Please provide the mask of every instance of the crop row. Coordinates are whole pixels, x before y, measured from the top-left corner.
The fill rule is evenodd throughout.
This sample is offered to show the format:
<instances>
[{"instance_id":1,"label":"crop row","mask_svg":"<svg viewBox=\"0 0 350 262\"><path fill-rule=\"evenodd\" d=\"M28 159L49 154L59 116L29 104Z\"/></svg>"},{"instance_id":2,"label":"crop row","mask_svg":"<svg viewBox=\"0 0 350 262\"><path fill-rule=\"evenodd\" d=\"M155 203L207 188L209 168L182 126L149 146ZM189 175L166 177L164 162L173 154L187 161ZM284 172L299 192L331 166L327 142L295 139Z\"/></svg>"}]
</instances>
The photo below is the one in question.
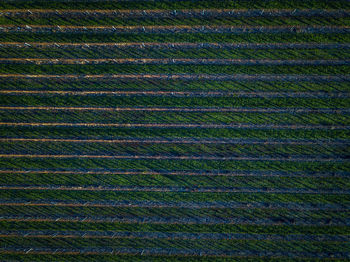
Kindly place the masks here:
<instances>
[{"instance_id":1,"label":"crop row","mask_svg":"<svg viewBox=\"0 0 350 262\"><path fill-rule=\"evenodd\" d=\"M214 224L163 224L141 223L100 222L99 223L91 222L66 222L58 220L37 222L33 221L4 221L0 221L0 225L3 230L85 230L110 231L149 232L172 232L217 233L246 233L269 234L309 234L348 235L350 231L348 226L326 225L285 225L281 224L277 225L264 225Z\"/></svg>"},{"instance_id":2,"label":"crop row","mask_svg":"<svg viewBox=\"0 0 350 262\"><path fill-rule=\"evenodd\" d=\"M52 90L65 91L154 91L193 92L207 92L211 91L232 92L240 91L253 92L324 92L325 94L333 92L348 92L350 85L348 81L334 80L314 81L310 80L306 81L290 81L273 80L269 81L247 80L236 81L232 80L219 81L215 80L192 80L170 79L166 80L158 79L104 79L71 79L61 78L53 79L31 78L8 78L0 77L0 84L3 91L8 90L27 90L48 91Z\"/></svg>"},{"instance_id":3,"label":"crop row","mask_svg":"<svg viewBox=\"0 0 350 262\"><path fill-rule=\"evenodd\" d=\"M270 98L258 97L234 97L230 96L222 97L192 97L146 96L118 96L102 95L82 96L40 95L32 95L12 94L4 95L0 97L1 105L9 107L13 106L50 107L101 107L105 108L128 107L171 107L182 108L186 107L190 108L203 107L223 107L241 108L290 109L290 113L297 112L297 109L305 108L314 109L344 109L349 108L349 97L322 98L298 97L274 97ZM34 110L35 114L50 114L45 110ZM111 112L99 110L92 112L97 115L103 113L110 114ZM29 115L28 109L21 112ZM117 113L127 114L127 112L112 112ZM20 118L20 111L16 112ZM145 114L152 114L152 112L145 112ZM228 114L228 112L223 112L223 115ZM272 110L267 114L273 114ZM8 112L8 114L13 114L13 112ZM332 117L330 113L328 117ZM68 112L73 110L67 110Z\"/></svg>"},{"instance_id":4,"label":"crop row","mask_svg":"<svg viewBox=\"0 0 350 262\"><path fill-rule=\"evenodd\" d=\"M167 129L137 128L115 128L91 127L87 128L81 127L35 127L14 127L8 126L6 127L0 126L0 133L2 138L18 137L29 138L67 138L75 139L78 137L83 137L86 139L110 139L135 137L144 138L155 138L159 137L168 138L233 138L243 139L245 138L260 139L343 139L349 139L350 135L350 130L315 130L265 129L260 130L252 129L210 129L206 128L196 129L166 128Z\"/></svg>"},{"instance_id":5,"label":"crop row","mask_svg":"<svg viewBox=\"0 0 350 262\"><path fill-rule=\"evenodd\" d=\"M350 39L350 35L341 33L277 33L252 34L210 33L164 33L160 34L154 33L109 33L47 33L17 32L7 33L1 32L0 35L1 41L6 42L45 42L68 43L105 42L121 43L128 42L154 42L165 43L172 42L174 43L179 42L200 43L205 42L214 43L218 42L225 43L288 43L292 42L297 43L349 43Z\"/></svg>"},{"instance_id":6,"label":"crop row","mask_svg":"<svg viewBox=\"0 0 350 262\"><path fill-rule=\"evenodd\" d=\"M87 64L79 65L64 65L60 64L50 65L39 65L7 64L0 64L0 74L15 74L20 72L22 74L77 74L141 74L197 74L312 74L329 75L346 74L350 71L350 66L346 65L334 65L330 66L324 65L313 66L303 65L289 65L268 66L262 65L237 65L233 66L227 65L202 65L198 64L186 65L131 65L127 64L115 65L105 64L91 65Z\"/></svg>"},{"instance_id":7,"label":"crop row","mask_svg":"<svg viewBox=\"0 0 350 262\"><path fill-rule=\"evenodd\" d=\"M36 155L43 154L58 155L62 154L71 155L119 155L131 157L135 155L156 156L164 155L165 156L181 156L186 157L194 156L198 157L202 156L229 157L247 157L251 158L264 157L274 157L281 158L285 157L296 158L300 157L321 159L326 158L346 158L350 157L349 152L350 144L336 145L323 144L299 145L288 145L284 144L270 145L255 145L243 144L239 145L231 144L191 144L193 145L168 143L160 144L152 143L138 143L137 141L133 143L82 143L60 142L1 142L0 154L31 154Z\"/></svg>"},{"instance_id":8,"label":"crop row","mask_svg":"<svg viewBox=\"0 0 350 262\"><path fill-rule=\"evenodd\" d=\"M59 111L55 110L45 111L16 111L15 116L11 110L0 110L0 118L2 123L47 123L86 123L107 124L111 123L116 124L147 124L151 123L178 124L237 124L253 123L255 125L262 125L266 123L270 124L293 125L303 124L308 125L337 125L346 126L350 124L350 118L348 114L310 113L311 112L296 113L292 112L274 113L257 113L213 112L168 112L164 111L156 112L128 111L124 112L114 111L88 111L84 110L80 111Z\"/></svg>"},{"instance_id":9,"label":"crop row","mask_svg":"<svg viewBox=\"0 0 350 262\"><path fill-rule=\"evenodd\" d=\"M173 65L191 65L195 66L204 65L212 65L221 66L225 65L236 66L310 66L344 66L350 64L350 60L336 60L332 59L328 60L292 60L258 59L202 59L178 58L174 59L160 58L144 58L140 59L136 58L126 58L118 59L104 58L92 59L80 58L76 59L54 58L0 58L0 63L10 65L21 65L25 64L34 65L108 65Z\"/></svg>"},{"instance_id":10,"label":"crop row","mask_svg":"<svg viewBox=\"0 0 350 262\"><path fill-rule=\"evenodd\" d=\"M110 262L120 261L125 262L142 262L146 259L144 255L127 254L80 254L66 254L51 252L37 254L20 252L5 253L1 254L2 258L9 261L19 259L24 262L43 261L52 261L54 262L63 260L69 262L73 261L92 262L97 262L101 261ZM213 257L209 256L194 256L189 255L185 256L173 255L152 255L151 259L154 262L161 262L165 261L172 262L206 262L213 261ZM234 261L237 262L279 262L282 257L268 257L270 258L262 257L235 257L231 259L226 257L219 257L215 257L215 261L220 262ZM292 258L283 258L284 261L289 262L318 262L319 258ZM323 261L331 261L335 259L328 260L324 257ZM345 261L347 260L338 258L338 261Z\"/></svg>"},{"instance_id":11,"label":"crop row","mask_svg":"<svg viewBox=\"0 0 350 262\"><path fill-rule=\"evenodd\" d=\"M45 200L49 199L62 200L106 200L115 200L121 201L125 200L132 201L155 201L161 199L164 201L170 201L177 202L181 201L186 202L192 201L204 202L209 200L214 202L217 201L224 201L248 202L252 203L261 202L269 203L284 202L282 203L294 202L299 203L340 204L348 205L350 202L350 194L326 194L311 192L313 193L287 193L253 192L249 193L215 192L154 192L128 191L102 191L52 190L25 190L7 189L5 190L0 190L0 195L3 200L9 200L24 199L33 201L36 200Z\"/></svg>"},{"instance_id":12,"label":"crop row","mask_svg":"<svg viewBox=\"0 0 350 262\"><path fill-rule=\"evenodd\" d=\"M155 26L159 25L170 26L192 25L190 26L205 25L221 25L244 26L261 26L284 25L307 26L315 25L320 26L337 25L341 26L350 25L350 21L349 16L342 16L341 14L338 16L321 16L318 14L315 16L294 16L284 16L276 17L265 15L254 17L230 17L221 15L215 16L204 15L200 18L194 14L186 17L179 15L174 15L167 17L118 17L117 15L109 16L105 14L97 15L86 15L88 14L81 15L72 13L60 14L47 14L45 13L41 15L35 14L26 16L20 15L4 15L0 16L0 25L62 25L66 26L70 25L75 26Z\"/></svg>"},{"instance_id":13,"label":"crop row","mask_svg":"<svg viewBox=\"0 0 350 262\"><path fill-rule=\"evenodd\" d=\"M0 214L2 218L13 216L14 213L18 217L22 216L27 218L40 216L53 217L88 217L92 218L105 217L113 217L116 219L144 219L145 221L159 218L159 221L167 219L173 220L180 219L198 219L198 221L210 221L214 219L222 220L221 224L232 219L251 221L258 221L264 219L274 221L276 223L293 225L305 223L309 223L319 227L322 224L334 226L336 230L340 224L348 224L348 211L330 210L314 210L310 211L302 210L278 209L256 209L252 208L242 209L223 208L219 209L213 208L208 208L194 209L185 207L177 208L152 208L130 207L117 207L113 208L101 207L88 207L84 206L76 207L48 206L14 206L8 205L0 207ZM52 223L42 223L43 228L37 228L25 227L12 229L5 226L1 230L21 230L42 229L59 230L59 226ZM96 228L69 228L69 224L61 222L64 226L61 230L103 230L99 225L102 222L97 223ZM104 230L108 231L142 231L138 228L132 229L125 225L126 228L118 228L113 229L108 227ZM183 226L177 229L177 232L191 232ZM277 234L282 234L274 230L270 233ZM46 228L45 224L51 224L51 228ZM0 225L6 225L5 221L1 221ZM147 226L144 226L143 231L147 231ZM269 232L259 229L265 234ZM191 229L191 223L187 226ZM176 225L173 225L175 233ZM201 232L198 229L194 232ZM156 231L154 228L150 231ZM72 222L72 224L80 224ZM342 235L346 235L345 231ZM164 232L169 232L169 229ZM222 232L227 234L227 231ZM259 233L255 231L253 233Z\"/></svg>"},{"instance_id":14,"label":"crop row","mask_svg":"<svg viewBox=\"0 0 350 262\"><path fill-rule=\"evenodd\" d=\"M183 1L170 1L168 0L159 2L137 1L120 1L116 2L112 1L90 1L78 2L76 3L72 1L45 1L39 0L28 2L23 0L14 2L7 1L0 4L1 9L77 9L75 10L94 9L106 10L111 9L129 9L127 10L136 9L144 10L151 9L177 10L182 9L206 9L210 8L227 9L285 9L289 8L294 9L306 9L310 8L315 9L349 9L350 7L349 2L345 0L334 1L320 0L295 0L291 1L283 0L276 0L265 2L253 2L244 0L234 1L225 0L219 2L215 2L207 0L198 2L189 0Z\"/></svg>"},{"instance_id":15,"label":"crop row","mask_svg":"<svg viewBox=\"0 0 350 262\"><path fill-rule=\"evenodd\" d=\"M326 172L335 171L349 171L350 163L346 162L322 162L316 161L301 162L284 159L288 161L278 161L258 160L254 161L240 160L204 160L156 160L150 159L146 160L140 159L105 159L101 158L97 159L81 158L62 158L58 159L52 158L5 157L0 158L0 168L27 169L35 169L39 168L50 169L60 168L65 169L71 168L78 169L98 169L102 166L106 169L111 169L116 168L120 169L151 170L208 170L241 170L288 171L310 171Z\"/></svg>"},{"instance_id":16,"label":"crop row","mask_svg":"<svg viewBox=\"0 0 350 262\"><path fill-rule=\"evenodd\" d=\"M33 230L22 230L18 231L10 230L1 230L0 234L2 238L10 237L39 238L70 238L77 239L81 238L88 239L150 239L197 240L260 240L264 241L268 240L283 241L338 241L349 241L349 236L310 235L289 235L267 234L257 234L227 233L195 233L173 232L128 232L108 231L104 232L98 231L71 231Z\"/></svg>"},{"instance_id":17,"label":"crop row","mask_svg":"<svg viewBox=\"0 0 350 262\"><path fill-rule=\"evenodd\" d=\"M24 186L28 185L77 186L152 186L187 187L224 187L247 188L251 187L256 188L288 188L321 189L319 190L337 188L342 189L346 189L350 188L350 178L344 177L319 177L313 178L303 177L299 178L295 177L274 177L270 178L266 177L247 177L209 176L188 176L166 175L101 175L85 174L81 175L73 174L56 175L46 174L1 174L0 179L2 185Z\"/></svg>"},{"instance_id":18,"label":"crop row","mask_svg":"<svg viewBox=\"0 0 350 262\"><path fill-rule=\"evenodd\" d=\"M247 251L260 251L264 252L268 251L281 252L309 252L313 253L322 252L343 252L349 252L350 248L350 244L346 242L336 241L288 241L258 240L198 240L173 240L159 239L155 240L139 239L78 239L52 238L46 239L38 238L9 237L5 238L0 238L1 247L44 248L50 247L53 248L68 248L73 246L76 248L125 248L129 249L138 248L143 249L154 248L159 252L163 252L168 253L167 249L182 249L190 253L192 249L209 250L220 253L224 252L234 253L242 250Z\"/></svg>"},{"instance_id":19,"label":"crop row","mask_svg":"<svg viewBox=\"0 0 350 262\"><path fill-rule=\"evenodd\" d=\"M346 59L350 58L350 51L347 49L277 49L267 50L245 49L213 48L187 48L183 49L175 48L151 48L147 47L141 48L131 48L101 47L76 47L72 48L60 47L36 48L28 47L24 48L10 47L0 47L0 56L4 58L84 58L88 59L95 58L170 58L213 58L217 59L221 58L242 59L306 59Z\"/></svg>"}]
</instances>

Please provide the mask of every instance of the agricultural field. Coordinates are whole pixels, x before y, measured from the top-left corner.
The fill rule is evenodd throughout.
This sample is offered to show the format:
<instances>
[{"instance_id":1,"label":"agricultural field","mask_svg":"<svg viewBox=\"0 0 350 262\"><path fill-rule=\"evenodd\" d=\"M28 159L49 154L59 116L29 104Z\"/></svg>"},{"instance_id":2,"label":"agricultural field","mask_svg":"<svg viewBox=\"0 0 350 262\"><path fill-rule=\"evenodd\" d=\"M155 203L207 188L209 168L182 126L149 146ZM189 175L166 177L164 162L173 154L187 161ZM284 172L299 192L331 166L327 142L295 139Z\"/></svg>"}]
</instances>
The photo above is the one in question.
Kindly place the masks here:
<instances>
[{"instance_id":1,"label":"agricultural field","mask_svg":"<svg viewBox=\"0 0 350 262\"><path fill-rule=\"evenodd\" d=\"M224 0L220 1L204 0L0 0L0 261L218 261L350 261L350 2L346 0Z\"/></svg>"}]
</instances>

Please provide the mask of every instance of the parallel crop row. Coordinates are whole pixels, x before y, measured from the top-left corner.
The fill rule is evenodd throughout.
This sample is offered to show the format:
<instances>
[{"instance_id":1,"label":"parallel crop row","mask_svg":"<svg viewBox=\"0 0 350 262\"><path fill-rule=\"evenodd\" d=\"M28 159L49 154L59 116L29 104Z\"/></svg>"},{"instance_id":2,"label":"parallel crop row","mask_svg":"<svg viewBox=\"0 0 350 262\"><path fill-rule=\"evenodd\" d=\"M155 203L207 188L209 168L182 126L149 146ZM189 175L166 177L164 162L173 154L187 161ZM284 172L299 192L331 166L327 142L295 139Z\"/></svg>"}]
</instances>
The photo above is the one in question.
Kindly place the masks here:
<instances>
[{"instance_id":1,"label":"parallel crop row","mask_svg":"<svg viewBox=\"0 0 350 262\"><path fill-rule=\"evenodd\" d=\"M48 185L57 186L61 185L72 186L146 186L202 187L211 187L262 188L289 188L320 189L320 190L337 188L340 190L350 188L350 178L342 177L303 177L299 178L295 177L248 177L210 176L189 176L167 175L101 175L85 174L81 175L73 174L66 174L62 175L54 174L1 174L0 179L2 185L25 185Z\"/></svg>"},{"instance_id":2,"label":"parallel crop row","mask_svg":"<svg viewBox=\"0 0 350 262\"><path fill-rule=\"evenodd\" d=\"M159 137L168 138L233 138L243 139L245 138L262 139L348 139L350 134L350 130L314 130L266 129L259 130L253 129L220 129L210 128L192 129L170 128L163 129L141 128L115 128L91 127L87 128L81 127L37 127L34 131L32 127L20 127L0 126L0 132L2 138L20 137L25 138L58 138L73 139L79 137L83 137L87 139L109 139L137 137L142 138L155 138Z\"/></svg>"},{"instance_id":3,"label":"parallel crop row","mask_svg":"<svg viewBox=\"0 0 350 262\"><path fill-rule=\"evenodd\" d=\"M107 47L74 47L38 48L24 47L26 48L6 47L0 47L0 56L3 58L90 58L88 59L97 58L171 58L208 58L255 59L306 59L346 59L350 58L350 53L349 49L285 49L266 50L246 49L210 48L189 48L185 49L175 48L170 49L166 48L151 48L147 47L141 48L123 48Z\"/></svg>"},{"instance_id":4,"label":"parallel crop row","mask_svg":"<svg viewBox=\"0 0 350 262\"><path fill-rule=\"evenodd\" d=\"M215 42L230 43L288 43L292 42L297 43L350 43L350 34L336 33L276 33L238 34L224 33L220 34L216 33L165 33L161 34L153 33L108 33L62 33L58 32L54 33L33 33L19 32L7 33L1 32L0 35L1 41L6 42L48 42L65 43L69 42L73 43L96 42L114 42L118 43L131 42L157 42L161 43L174 42L172 43L181 42L199 43L206 42L217 43Z\"/></svg>"},{"instance_id":5,"label":"parallel crop row","mask_svg":"<svg viewBox=\"0 0 350 262\"><path fill-rule=\"evenodd\" d=\"M346 81L330 81L326 80L316 81L309 80L295 81L288 80L284 81L278 80L263 81L255 80L243 80L239 81L229 80L222 81L212 80L171 80L158 79L154 80L150 79L87 79L67 79L63 77L55 79L25 78L15 79L17 78L7 78L1 77L0 82L2 90L27 90L48 91L52 90L63 91L151 91L195 92L197 91L206 92L212 91L231 92L241 91L260 92L324 92L325 94L333 92L348 92L350 87L350 83Z\"/></svg>"},{"instance_id":6,"label":"parallel crop row","mask_svg":"<svg viewBox=\"0 0 350 262\"><path fill-rule=\"evenodd\" d=\"M254 125L262 125L267 122L271 125L275 124L288 125L325 125L323 126L335 125L346 126L350 124L350 116L346 114L312 113L307 112L301 113L252 113L212 112L141 112L126 112L92 111L61 111L58 115L56 111L36 111L32 112L24 111L16 111L15 116L11 110L0 112L1 123L8 123L75 123L118 124L150 124L154 123L163 124L241 124L254 123Z\"/></svg>"}]
</instances>

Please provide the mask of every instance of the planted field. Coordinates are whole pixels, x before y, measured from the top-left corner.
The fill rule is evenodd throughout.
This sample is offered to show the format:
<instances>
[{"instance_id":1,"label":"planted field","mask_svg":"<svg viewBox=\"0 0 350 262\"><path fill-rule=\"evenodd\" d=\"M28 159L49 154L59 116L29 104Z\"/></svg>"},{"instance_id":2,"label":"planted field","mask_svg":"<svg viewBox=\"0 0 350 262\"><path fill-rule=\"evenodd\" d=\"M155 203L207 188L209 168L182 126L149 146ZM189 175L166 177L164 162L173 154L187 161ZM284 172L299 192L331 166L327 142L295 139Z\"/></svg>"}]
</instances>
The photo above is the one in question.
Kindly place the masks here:
<instances>
[{"instance_id":1,"label":"planted field","mask_svg":"<svg viewBox=\"0 0 350 262\"><path fill-rule=\"evenodd\" d=\"M0 4L0 261L348 261L350 256L350 1L303 0L283 1L186 1L109 1L99 0L5 1Z\"/></svg>"}]
</instances>

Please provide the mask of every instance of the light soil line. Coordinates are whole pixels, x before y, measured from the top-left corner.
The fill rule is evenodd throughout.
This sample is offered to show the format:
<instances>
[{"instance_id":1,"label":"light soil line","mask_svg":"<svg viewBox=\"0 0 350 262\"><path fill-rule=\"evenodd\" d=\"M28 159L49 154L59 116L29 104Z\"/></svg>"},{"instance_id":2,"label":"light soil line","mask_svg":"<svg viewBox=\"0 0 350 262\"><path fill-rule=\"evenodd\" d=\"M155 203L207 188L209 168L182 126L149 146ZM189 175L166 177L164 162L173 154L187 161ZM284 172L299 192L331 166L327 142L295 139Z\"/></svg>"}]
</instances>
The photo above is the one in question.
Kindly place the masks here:
<instances>
[{"instance_id":1,"label":"light soil line","mask_svg":"<svg viewBox=\"0 0 350 262\"><path fill-rule=\"evenodd\" d=\"M287 139L267 140L238 139L162 139L164 140L158 139L67 139L37 138L0 138L0 142L58 142L81 143L140 143L163 144L258 144L267 145L265 144L274 145L284 144L299 145L306 145L325 144L344 145L350 143L350 141L344 140L337 141L327 140L291 140Z\"/></svg>"},{"instance_id":2,"label":"light soil line","mask_svg":"<svg viewBox=\"0 0 350 262\"><path fill-rule=\"evenodd\" d=\"M206 59L202 58L198 59L180 58L169 59L167 58L121 58L116 59L110 58L92 59L88 58L78 59L54 58L0 58L0 64L34 64L38 65L45 64L126 64L141 65L145 64L164 65L174 64L193 65L316 65L314 66L323 65L346 65L350 64L350 60L284 60L262 59Z\"/></svg>"},{"instance_id":3,"label":"light soil line","mask_svg":"<svg viewBox=\"0 0 350 262\"><path fill-rule=\"evenodd\" d=\"M0 110L39 110L52 111L58 110L67 111L139 111L144 112L148 111L153 112L231 112L264 113L338 113L338 114L350 112L350 108L329 109L327 108L314 109L304 108L239 108L221 107L205 108L197 107L199 108L177 107L123 107L115 108L93 107L42 107L38 106L34 107L29 106L27 107L6 107L0 106Z\"/></svg>"},{"instance_id":4,"label":"light soil line","mask_svg":"<svg viewBox=\"0 0 350 262\"><path fill-rule=\"evenodd\" d=\"M231 233L198 233L176 232L138 232L128 231L124 232L116 231L107 231L103 232L99 231L60 231L38 230L22 230L18 231L2 230L0 233L1 238L13 237L36 238L93 238L110 239L119 238L142 239L164 239L203 240L256 240L295 241L342 241L350 241L350 237L346 235L314 235L296 234L290 235L268 234Z\"/></svg>"},{"instance_id":5,"label":"light soil line","mask_svg":"<svg viewBox=\"0 0 350 262\"><path fill-rule=\"evenodd\" d=\"M59 10L51 9L3 9L0 14L1 16L14 15L34 15L38 14L51 15L70 15L74 13L87 16L92 15L108 14L128 16L134 17L134 16L165 15L171 15L174 17L184 15L203 15L201 16L222 14L226 13L234 17L239 16L260 16L279 15L283 16L288 15L298 16L303 15L338 15L340 14L349 15L350 10L344 9L300 9L302 10L294 9L225 9L212 8L208 9L181 9L177 10L155 9L142 10L140 9L117 9L113 10L93 9L57 9Z\"/></svg>"},{"instance_id":6,"label":"light soil line","mask_svg":"<svg viewBox=\"0 0 350 262\"><path fill-rule=\"evenodd\" d=\"M35 154L0 154L0 158L54 158L58 159L65 158L80 158L103 159L138 159L167 160L205 160L228 161L288 161L311 162L341 162L348 160L345 158L316 158L294 157L281 157L277 158L269 157L228 157L206 156L179 156L157 155L154 156L150 155L57 155Z\"/></svg>"},{"instance_id":7,"label":"light soil line","mask_svg":"<svg viewBox=\"0 0 350 262\"><path fill-rule=\"evenodd\" d=\"M38 78L75 79L141 79L166 80L269 80L275 81L279 80L294 81L310 81L314 80L333 81L350 81L350 75L264 75L258 74L252 75L238 74L234 75L224 74L125 74L93 75L76 75L72 74L56 75L43 74L39 75L27 74L0 74L0 78Z\"/></svg>"},{"instance_id":8,"label":"light soil line","mask_svg":"<svg viewBox=\"0 0 350 262\"><path fill-rule=\"evenodd\" d=\"M315 129L338 130L349 130L350 126L336 126L314 125L265 125L243 124L162 124L158 123L150 124L137 124L139 123L132 124L110 123L40 123L0 122L0 126L30 126L43 127L52 126L57 127L61 126L80 127L114 127L137 128L227 128L256 129L294 129L308 129L306 130Z\"/></svg>"},{"instance_id":9,"label":"light soil line","mask_svg":"<svg viewBox=\"0 0 350 262\"><path fill-rule=\"evenodd\" d=\"M278 226L282 225L303 226L320 226L329 225L329 221L315 220L314 219L308 220L304 220L276 222L271 219L242 219L238 218L224 219L204 217L200 218L178 218L174 219L170 218L151 218L147 217L137 218L129 218L107 217L102 218L96 217L90 218L92 217L11 217L1 216L0 221L13 222L65 222L96 223L112 223L135 224L179 225L197 225L195 224L204 225L253 225ZM336 221L332 221L332 226L348 226L349 222Z\"/></svg>"},{"instance_id":10,"label":"light soil line","mask_svg":"<svg viewBox=\"0 0 350 262\"><path fill-rule=\"evenodd\" d=\"M18 200L8 201L0 201L0 206L52 206L75 207L100 207L113 208L117 207L144 208L172 208L205 209L228 209L226 208L235 209L258 209L279 210L283 209L301 211L318 211L322 210L331 211L337 211L341 212L348 211L348 207L344 206L331 204L317 204L319 205L311 204L285 203L267 203L261 202L255 203L225 202L170 202L148 201L62 201L52 200L36 201Z\"/></svg>"},{"instance_id":11,"label":"light soil line","mask_svg":"<svg viewBox=\"0 0 350 262\"><path fill-rule=\"evenodd\" d=\"M252 33L281 33L285 32L296 33L349 33L350 26L225 26L190 26L186 25L174 26L68 26L30 25L2 25L0 28L0 32L48 32L56 32L67 33L71 32L80 33L94 32L115 33L167 33L171 32L176 33Z\"/></svg>"},{"instance_id":12,"label":"light soil line","mask_svg":"<svg viewBox=\"0 0 350 262\"><path fill-rule=\"evenodd\" d=\"M325 98L334 97L346 97L350 96L350 93L346 92L332 92L328 93L324 92L260 92L251 92L239 91L235 92L223 91L159 91L70 91L48 90L0 90L0 94L12 94L19 95L23 94L36 95L70 95L79 96L100 95L123 96L128 96L132 95L139 96L167 96L194 97L203 97L222 96L245 97L298 97L303 98L310 97L314 98L315 97ZM6 109L12 109L21 108L25 109L30 107L0 107ZM35 107L38 108L46 108L44 107ZM34 106L29 108L35 108Z\"/></svg>"},{"instance_id":13,"label":"light soil line","mask_svg":"<svg viewBox=\"0 0 350 262\"><path fill-rule=\"evenodd\" d=\"M168 187L126 186L105 187L101 186L96 187L90 186L91 187L75 186L11 186L1 185L0 190L28 190L61 191L101 191L124 192L180 192L203 193L255 193L278 194L350 194L350 190L330 189L331 190L311 189L307 189L299 188L301 189L287 188L283 189L277 188L212 188L199 187L197 188L175 187Z\"/></svg>"},{"instance_id":14,"label":"light soil line","mask_svg":"<svg viewBox=\"0 0 350 262\"><path fill-rule=\"evenodd\" d=\"M164 48L168 49L179 48L196 48L194 49L203 48L213 48L250 49L339 49L350 48L350 44L330 43L260 43L209 43L205 42L201 43L179 42L171 43L166 43L148 42L142 43L138 42L122 43L96 43L92 42L86 43L64 43L42 42L30 42L26 43L20 42L0 42L0 47L18 47L27 48L31 47L38 48L47 48L51 47L60 48L66 48L64 47L72 48L74 47L79 48L102 47L125 48Z\"/></svg>"},{"instance_id":15,"label":"light soil line","mask_svg":"<svg viewBox=\"0 0 350 262\"><path fill-rule=\"evenodd\" d=\"M182 257L192 256L218 258L216 257L235 258L255 258L258 260L262 258L281 258L281 261L287 258L299 258L308 259L315 258L322 259L329 258L333 259L338 258L346 258L350 256L350 253L344 252L332 252L331 254L326 252L288 252L258 251L244 250L240 251L230 250L215 250L193 249L158 248L85 248L81 249L63 248L28 248L6 247L0 249L0 254L30 254L53 255L132 255L155 256L164 256L164 258L177 256Z\"/></svg>"},{"instance_id":16,"label":"light soil line","mask_svg":"<svg viewBox=\"0 0 350 262\"><path fill-rule=\"evenodd\" d=\"M241 177L312 177L350 177L350 174L346 172L333 172L329 174L327 173L309 173L311 174L300 172L301 173L279 172L264 172L260 171L248 172L227 172L220 171L216 172L202 171L195 172L185 171L145 171L99 171L94 170L80 171L71 171L63 170L61 171L55 170L0 170L0 174L69 174L76 175L83 174L90 175L88 174L101 175L163 175L186 176L218 176Z\"/></svg>"}]
</instances>

